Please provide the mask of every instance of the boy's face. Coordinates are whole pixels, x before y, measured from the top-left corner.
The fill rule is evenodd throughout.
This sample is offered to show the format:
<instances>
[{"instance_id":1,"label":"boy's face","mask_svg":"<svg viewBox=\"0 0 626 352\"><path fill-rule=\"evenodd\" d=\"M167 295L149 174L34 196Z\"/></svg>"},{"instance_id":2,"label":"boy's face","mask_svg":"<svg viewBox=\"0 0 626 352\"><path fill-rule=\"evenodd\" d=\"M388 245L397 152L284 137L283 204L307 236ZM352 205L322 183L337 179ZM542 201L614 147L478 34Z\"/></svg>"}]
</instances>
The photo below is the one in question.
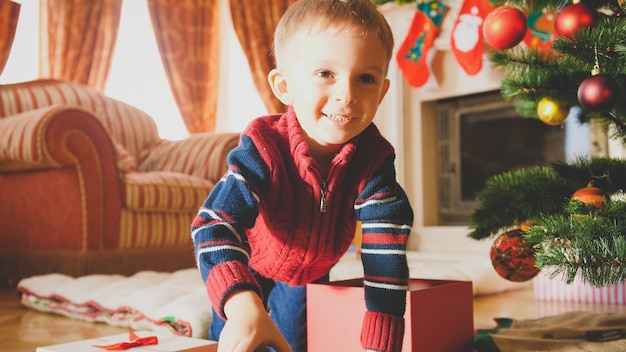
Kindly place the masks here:
<instances>
[{"instance_id":1,"label":"boy's face","mask_svg":"<svg viewBox=\"0 0 626 352\"><path fill-rule=\"evenodd\" d=\"M379 104L388 90L389 82L386 78L386 51L379 39L374 35L361 36L348 30L341 31L321 31L309 34L301 33L293 39L287 52L283 67L270 72L269 79L275 94L284 104L293 106L310 148L334 151L341 145L359 134L372 122Z\"/></svg>"}]
</instances>

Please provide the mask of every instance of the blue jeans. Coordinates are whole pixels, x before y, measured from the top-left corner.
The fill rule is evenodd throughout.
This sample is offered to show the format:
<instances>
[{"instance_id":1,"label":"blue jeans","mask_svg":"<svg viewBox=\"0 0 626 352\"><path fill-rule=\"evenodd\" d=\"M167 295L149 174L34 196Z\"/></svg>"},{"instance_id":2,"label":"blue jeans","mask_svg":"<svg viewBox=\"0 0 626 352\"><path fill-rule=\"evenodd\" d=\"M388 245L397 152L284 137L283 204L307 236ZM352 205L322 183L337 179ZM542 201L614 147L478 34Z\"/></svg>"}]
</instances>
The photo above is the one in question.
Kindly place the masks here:
<instances>
[{"instance_id":1,"label":"blue jeans","mask_svg":"<svg viewBox=\"0 0 626 352\"><path fill-rule=\"evenodd\" d=\"M282 282L269 279L262 277L254 272L256 278L260 285L263 292L264 300L264 304L267 308L270 316L291 347L294 352L304 352L307 348L306 321L306 286L290 286ZM216 314L214 309L212 323L209 332L209 339L217 341L225 323L225 321ZM327 276L315 282L328 282L328 276Z\"/></svg>"}]
</instances>

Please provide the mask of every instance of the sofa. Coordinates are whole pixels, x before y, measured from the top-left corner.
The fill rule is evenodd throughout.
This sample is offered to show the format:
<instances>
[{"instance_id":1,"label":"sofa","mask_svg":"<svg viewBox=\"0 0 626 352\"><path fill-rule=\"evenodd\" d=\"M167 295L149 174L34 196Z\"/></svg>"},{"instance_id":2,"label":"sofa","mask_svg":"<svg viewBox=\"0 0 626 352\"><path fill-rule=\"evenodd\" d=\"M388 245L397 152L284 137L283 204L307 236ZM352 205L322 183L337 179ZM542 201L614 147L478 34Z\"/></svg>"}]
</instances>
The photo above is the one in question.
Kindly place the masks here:
<instances>
[{"instance_id":1,"label":"sofa","mask_svg":"<svg viewBox=\"0 0 626 352\"><path fill-rule=\"evenodd\" d=\"M14 287L22 278L49 273L59 273L76 276L99 273L129 275L142 270L173 271L194 266L193 243L189 234L190 223L207 195L226 171L226 155L240 141L237 133L197 133L183 140L172 141L160 138L154 120L140 109L107 96L100 91L75 82L49 79L40 79L21 83L0 85L0 287Z\"/></svg>"}]
</instances>

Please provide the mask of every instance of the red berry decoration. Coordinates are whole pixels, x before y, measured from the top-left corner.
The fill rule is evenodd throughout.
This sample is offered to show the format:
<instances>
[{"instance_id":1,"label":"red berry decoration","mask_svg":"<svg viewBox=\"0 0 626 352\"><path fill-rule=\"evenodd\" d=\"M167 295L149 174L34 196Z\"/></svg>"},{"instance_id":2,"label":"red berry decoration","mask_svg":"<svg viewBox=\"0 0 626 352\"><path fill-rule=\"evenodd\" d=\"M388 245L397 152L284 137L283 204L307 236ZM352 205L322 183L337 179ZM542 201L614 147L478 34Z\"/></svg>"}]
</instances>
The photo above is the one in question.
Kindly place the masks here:
<instances>
[{"instance_id":1,"label":"red berry decoration","mask_svg":"<svg viewBox=\"0 0 626 352\"><path fill-rule=\"evenodd\" d=\"M567 37L572 40L576 37L577 32L582 28L595 26L598 22L598 13L589 6L579 2L564 7L557 15L555 22L555 31L558 35Z\"/></svg>"},{"instance_id":2,"label":"red berry decoration","mask_svg":"<svg viewBox=\"0 0 626 352\"><path fill-rule=\"evenodd\" d=\"M592 73L592 76L585 79L580 85L577 92L577 96L580 104L584 108L594 112L599 112L608 110L618 101L620 88L619 84L611 77L601 73L597 66Z\"/></svg>"},{"instance_id":3,"label":"red berry decoration","mask_svg":"<svg viewBox=\"0 0 626 352\"><path fill-rule=\"evenodd\" d=\"M599 188L591 186L587 186L578 190L572 195L571 199L576 200L588 205L592 205L599 208L607 203L606 198L603 191Z\"/></svg>"},{"instance_id":4,"label":"red berry decoration","mask_svg":"<svg viewBox=\"0 0 626 352\"><path fill-rule=\"evenodd\" d=\"M485 42L495 49L502 50L511 48L520 43L527 33L528 26L528 22L527 18L523 12L516 8L511 6L500 6L491 11L485 18L483 25L483 35Z\"/></svg>"},{"instance_id":5,"label":"red berry decoration","mask_svg":"<svg viewBox=\"0 0 626 352\"><path fill-rule=\"evenodd\" d=\"M525 241L522 235L523 231L516 229L501 234L497 237L492 246L490 252L490 256L492 264L496 272L502 277L510 281L517 282L523 282L531 279L539 273L540 269L535 266L535 259L534 257L535 249Z\"/></svg>"}]
</instances>

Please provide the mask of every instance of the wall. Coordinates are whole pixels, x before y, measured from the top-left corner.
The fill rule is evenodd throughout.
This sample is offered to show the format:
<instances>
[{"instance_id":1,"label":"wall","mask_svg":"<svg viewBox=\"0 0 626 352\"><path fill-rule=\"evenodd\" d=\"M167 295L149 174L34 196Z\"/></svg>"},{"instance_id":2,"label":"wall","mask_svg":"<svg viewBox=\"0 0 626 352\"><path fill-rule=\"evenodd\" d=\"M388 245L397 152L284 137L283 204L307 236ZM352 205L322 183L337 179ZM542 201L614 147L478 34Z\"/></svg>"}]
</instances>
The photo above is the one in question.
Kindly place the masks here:
<instances>
[{"instance_id":1,"label":"wall","mask_svg":"<svg viewBox=\"0 0 626 352\"><path fill-rule=\"evenodd\" d=\"M402 121L390 126L375 120L383 132L392 142L398 152L397 168L399 180L406 190L414 208L415 220L408 249L426 252L455 253L477 253L486 254L491 246L491 241L477 241L468 239L467 235L471 230L464 226L437 226L437 195L434 104L435 100L499 89L500 72L490 66L486 52L483 56L483 69L475 76L468 76L457 62L450 48L450 37L462 1L447 0L448 10L441 25L439 35L429 55L431 60L429 81L423 86L418 88L412 87L395 71L390 70L390 79L401 82L396 94L391 96L392 104L402 104L395 109L402 113ZM400 46L405 37L415 10L415 5L397 5L393 3L387 3L380 8L391 23L396 41L396 47ZM381 112L388 111L386 106L381 105Z\"/></svg>"}]
</instances>

